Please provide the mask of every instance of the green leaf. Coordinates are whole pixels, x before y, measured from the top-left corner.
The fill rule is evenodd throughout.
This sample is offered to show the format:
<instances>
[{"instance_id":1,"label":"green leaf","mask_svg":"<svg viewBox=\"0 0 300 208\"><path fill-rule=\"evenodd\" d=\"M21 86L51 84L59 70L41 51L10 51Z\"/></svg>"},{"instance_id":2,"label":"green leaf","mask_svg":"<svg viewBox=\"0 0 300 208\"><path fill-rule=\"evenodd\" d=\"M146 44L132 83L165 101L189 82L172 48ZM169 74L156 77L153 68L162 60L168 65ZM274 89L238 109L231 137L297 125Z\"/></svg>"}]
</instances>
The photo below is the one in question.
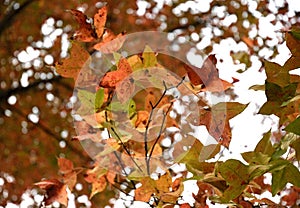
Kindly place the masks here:
<instances>
[{"instance_id":1,"label":"green leaf","mask_svg":"<svg viewBox=\"0 0 300 208\"><path fill-rule=\"evenodd\" d=\"M300 117L299 117L296 119L287 126L284 130L295 134L300 135Z\"/></svg>"},{"instance_id":2,"label":"green leaf","mask_svg":"<svg viewBox=\"0 0 300 208\"><path fill-rule=\"evenodd\" d=\"M217 113L225 113L228 120L229 119L230 119L241 113L248 105L249 104L243 104L236 102L230 102L224 103L226 102L220 102L213 106L212 107L212 112L217 115L219 114Z\"/></svg>"},{"instance_id":3,"label":"green leaf","mask_svg":"<svg viewBox=\"0 0 300 208\"><path fill-rule=\"evenodd\" d=\"M230 159L228 160L219 166L219 169L220 173L229 185L233 186L238 187L244 184L246 184L248 183L249 175L248 167L238 160Z\"/></svg>"},{"instance_id":4,"label":"green leaf","mask_svg":"<svg viewBox=\"0 0 300 208\"><path fill-rule=\"evenodd\" d=\"M157 63L157 59L155 54L151 48L147 45L144 50L143 54L142 55L143 61L142 59L143 63L143 64L145 68L150 67L152 67L156 65Z\"/></svg>"},{"instance_id":5,"label":"green leaf","mask_svg":"<svg viewBox=\"0 0 300 208\"><path fill-rule=\"evenodd\" d=\"M290 84L284 87L280 87L280 86L274 83L266 82L266 92L267 100L270 101L276 101L281 103L285 101L287 101L293 98L295 95L297 87L297 84Z\"/></svg>"},{"instance_id":6,"label":"green leaf","mask_svg":"<svg viewBox=\"0 0 300 208\"><path fill-rule=\"evenodd\" d=\"M81 115L90 115L94 113L95 113L95 94L91 92L84 90L78 90L77 96L81 104L79 109L75 112Z\"/></svg>"},{"instance_id":7,"label":"green leaf","mask_svg":"<svg viewBox=\"0 0 300 208\"><path fill-rule=\"evenodd\" d=\"M202 162L215 156L220 150L220 145L218 144L213 144L206 146L205 146L198 140L196 138L194 143L188 151L181 154L177 157L175 161L179 163L183 163L190 166L195 168L199 167L200 162Z\"/></svg>"},{"instance_id":8,"label":"green leaf","mask_svg":"<svg viewBox=\"0 0 300 208\"><path fill-rule=\"evenodd\" d=\"M222 202L225 203L229 202L233 199L237 198L245 189L247 186L245 183L244 185L238 186L230 186L224 191L223 196L221 199Z\"/></svg>"},{"instance_id":9,"label":"green leaf","mask_svg":"<svg viewBox=\"0 0 300 208\"><path fill-rule=\"evenodd\" d=\"M95 98L95 109L96 113L98 109L99 110L103 104L104 98L104 88L100 88L96 93Z\"/></svg>"},{"instance_id":10,"label":"green leaf","mask_svg":"<svg viewBox=\"0 0 300 208\"><path fill-rule=\"evenodd\" d=\"M268 156L272 156L273 152L274 154L275 149L272 145L271 140L271 131L267 131L269 132L265 133L263 137L257 145L254 151L257 153L260 153L268 155Z\"/></svg>"},{"instance_id":11,"label":"green leaf","mask_svg":"<svg viewBox=\"0 0 300 208\"><path fill-rule=\"evenodd\" d=\"M299 162L300 160L300 139L298 139L294 141L291 145L291 146L295 151L296 158Z\"/></svg>"},{"instance_id":12,"label":"green leaf","mask_svg":"<svg viewBox=\"0 0 300 208\"><path fill-rule=\"evenodd\" d=\"M288 182L289 182L295 185L296 186L300 187L300 182L299 177L300 179L300 173L298 169L292 164L287 161L286 160L287 163L282 169L278 170L272 172L272 182L271 186L272 192L273 197L275 195L285 187Z\"/></svg>"}]
</instances>

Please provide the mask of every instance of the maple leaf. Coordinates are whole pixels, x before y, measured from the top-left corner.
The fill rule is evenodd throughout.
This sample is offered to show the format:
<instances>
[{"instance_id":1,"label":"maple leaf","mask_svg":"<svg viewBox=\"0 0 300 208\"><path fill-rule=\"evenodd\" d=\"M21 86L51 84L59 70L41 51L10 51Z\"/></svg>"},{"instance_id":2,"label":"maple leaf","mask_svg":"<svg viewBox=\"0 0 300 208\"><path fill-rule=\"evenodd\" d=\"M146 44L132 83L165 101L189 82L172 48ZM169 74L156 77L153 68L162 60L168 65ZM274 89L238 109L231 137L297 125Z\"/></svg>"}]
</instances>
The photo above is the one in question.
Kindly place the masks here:
<instances>
[{"instance_id":1,"label":"maple leaf","mask_svg":"<svg viewBox=\"0 0 300 208\"><path fill-rule=\"evenodd\" d=\"M73 42L70 50L70 54L68 58L64 59L61 61L55 63L55 66L57 73L64 77L68 78L72 78L75 80L76 80L82 68L89 58L90 56L89 54L80 44Z\"/></svg>"},{"instance_id":2,"label":"maple leaf","mask_svg":"<svg viewBox=\"0 0 300 208\"><path fill-rule=\"evenodd\" d=\"M38 186L40 188L45 190L46 192L46 197L44 200L46 206L51 204L56 201L66 206L68 205L68 199L67 195L66 186L65 184L56 179L47 179L49 180L45 180L35 183L34 185Z\"/></svg>"}]
</instances>

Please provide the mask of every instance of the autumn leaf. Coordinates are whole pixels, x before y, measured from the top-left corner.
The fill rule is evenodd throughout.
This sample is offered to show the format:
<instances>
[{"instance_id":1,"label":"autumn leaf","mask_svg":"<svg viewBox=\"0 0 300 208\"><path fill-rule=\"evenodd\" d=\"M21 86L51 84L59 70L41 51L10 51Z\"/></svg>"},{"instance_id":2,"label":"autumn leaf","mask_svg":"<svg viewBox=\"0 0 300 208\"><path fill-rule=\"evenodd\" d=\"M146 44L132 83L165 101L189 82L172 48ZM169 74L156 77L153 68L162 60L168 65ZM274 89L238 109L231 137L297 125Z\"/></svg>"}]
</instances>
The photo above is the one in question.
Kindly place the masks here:
<instances>
[{"instance_id":1,"label":"autumn leaf","mask_svg":"<svg viewBox=\"0 0 300 208\"><path fill-rule=\"evenodd\" d=\"M223 200L228 202L229 201L239 196L244 190L247 186L249 178L249 174L248 167L239 161L234 159L230 159L220 165L219 168L220 173L229 185L229 187L225 190L223 198Z\"/></svg>"},{"instance_id":2,"label":"autumn leaf","mask_svg":"<svg viewBox=\"0 0 300 208\"><path fill-rule=\"evenodd\" d=\"M70 54L68 58L64 59L61 61L55 63L55 68L58 74L59 74L64 77L68 78L72 78L76 80L82 68L89 58L90 56L88 52L78 43L73 42L70 50Z\"/></svg>"},{"instance_id":3,"label":"autumn leaf","mask_svg":"<svg viewBox=\"0 0 300 208\"><path fill-rule=\"evenodd\" d=\"M94 16L93 22L94 24L96 33L98 38L101 38L103 34L104 30L104 27L106 23L107 17L107 7L105 6L101 8L100 8Z\"/></svg>"},{"instance_id":4,"label":"autumn leaf","mask_svg":"<svg viewBox=\"0 0 300 208\"><path fill-rule=\"evenodd\" d=\"M131 67L128 62L127 59L123 58L119 61L117 70L115 71L108 72L104 75L99 84L99 86L106 88L115 88L118 83L124 79L129 75L133 72L132 71Z\"/></svg>"},{"instance_id":5,"label":"autumn leaf","mask_svg":"<svg viewBox=\"0 0 300 208\"><path fill-rule=\"evenodd\" d=\"M201 68L195 67L196 66L184 65L191 83L196 87L200 85L201 86L200 91L219 92L221 92L233 86L232 84L226 81L219 78L219 73L217 68L216 67L217 60L215 56L216 55L209 55L204 62Z\"/></svg>"},{"instance_id":6,"label":"autumn leaf","mask_svg":"<svg viewBox=\"0 0 300 208\"><path fill-rule=\"evenodd\" d=\"M61 182L56 179L51 179L47 180L44 180L40 182L35 183L34 185L38 186L40 188L45 190L46 192L46 198L44 199L45 205L49 205L56 201L66 206L68 205L68 199L67 195L66 186L65 184Z\"/></svg>"},{"instance_id":7,"label":"autumn leaf","mask_svg":"<svg viewBox=\"0 0 300 208\"><path fill-rule=\"evenodd\" d=\"M101 177L92 182L92 189L90 195L89 199L90 197L90 199L96 194L104 191L106 187L107 183L105 176L101 176Z\"/></svg>"},{"instance_id":8,"label":"autumn leaf","mask_svg":"<svg viewBox=\"0 0 300 208\"><path fill-rule=\"evenodd\" d=\"M79 27L76 31L73 36L75 40L81 41L84 42L90 42L95 40L96 36L91 24L86 20L88 20L87 16L80 11L78 10L73 9L69 11L72 13L70 14L72 14L79 25Z\"/></svg>"},{"instance_id":9,"label":"autumn leaf","mask_svg":"<svg viewBox=\"0 0 300 208\"><path fill-rule=\"evenodd\" d=\"M127 102L133 95L135 88L135 86L133 78L130 78L128 77L123 80L117 83L116 86L116 91L118 100L123 104Z\"/></svg>"},{"instance_id":10,"label":"autumn leaf","mask_svg":"<svg viewBox=\"0 0 300 208\"><path fill-rule=\"evenodd\" d=\"M151 48L147 45L144 50L142 56L143 67L145 68L149 67L153 67L156 66L157 62L156 54L155 54Z\"/></svg>"},{"instance_id":11,"label":"autumn leaf","mask_svg":"<svg viewBox=\"0 0 300 208\"><path fill-rule=\"evenodd\" d=\"M102 37L102 40L98 43L97 43L92 47L96 50L106 54L111 53L113 53L119 50L123 45L126 39L125 32L120 33L117 35L114 34L111 30L107 29L106 29Z\"/></svg>"},{"instance_id":12,"label":"autumn leaf","mask_svg":"<svg viewBox=\"0 0 300 208\"><path fill-rule=\"evenodd\" d=\"M237 102L229 102L227 103L221 102L208 109L201 109L200 112L200 125L205 125L207 129L211 136L215 138L219 143L228 148L232 137L230 123L229 125L229 120L231 119L242 112L247 106L246 104L242 104ZM218 139L221 137L221 140Z\"/></svg>"},{"instance_id":13,"label":"autumn leaf","mask_svg":"<svg viewBox=\"0 0 300 208\"><path fill-rule=\"evenodd\" d=\"M58 158L59 173L60 172L62 174L67 174L73 171L74 167L73 166L73 162L65 158Z\"/></svg>"},{"instance_id":14,"label":"autumn leaf","mask_svg":"<svg viewBox=\"0 0 300 208\"><path fill-rule=\"evenodd\" d=\"M64 184L66 184L69 188L72 191L75 185L76 185L77 179L77 174L74 170L73 162L72 161L65 158L58 158L59 173L62 175Z\"/></svg>"},{"instance_id":15,"label":"autumn leaf","mask_svg":"<svg viewBox=\"0 0 300 208\"><path fill-rule=\"evenodd\" d=\"M141 180L141 182L142 186L136 189L135 192L135 200L144 202L148 202L150 200L151 196L157 192L155 188L155 181L149 177L146 177Z\"/></svg>"}]
</instances>

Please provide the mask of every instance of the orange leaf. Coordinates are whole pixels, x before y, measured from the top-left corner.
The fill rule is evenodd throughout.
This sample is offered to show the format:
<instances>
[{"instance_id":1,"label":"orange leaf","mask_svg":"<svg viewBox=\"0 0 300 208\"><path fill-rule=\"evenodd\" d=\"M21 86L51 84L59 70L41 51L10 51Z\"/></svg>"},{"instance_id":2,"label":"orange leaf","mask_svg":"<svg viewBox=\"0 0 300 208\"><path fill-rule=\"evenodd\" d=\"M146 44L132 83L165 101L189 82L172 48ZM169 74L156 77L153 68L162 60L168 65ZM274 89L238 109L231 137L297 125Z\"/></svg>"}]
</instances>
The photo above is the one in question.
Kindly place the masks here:
<instances>
[{"instance_id":1,"label":"orange leaf","mask_svg":"<svg viewBox=\"0 0 300 208\"><path fill-rule=\"evenodd\" d=\"M147 111L138 111L137 114L137 119L135 123L135 127L138 128L145 128L149 118L149 112Z\"/></svg>"},{"instance_id":2,"label":"orange leaf","mask_svg":"<svg viewBox=\"0 0 300 208\"><path fill-rule=\"evenodd\" d=\"M87 22L87 16L80 11L72 9L71 11L70 9L71 14L72 14L79 25L79 29L75 32L74 37L74 39L79 41L86 42L90 42L95 40L95 34L93 29L92 28L91 24Z\"/></svg>"},{"instance_id":3,"label":"orange leaf","mask_svg":"<svg viewBox=\"0 0 300 208\"><path fill-rule=\"evenodd\" d=\"M70 50L70 54L68 58L64 59L60 62L56 62L55 64L56 72L62 76L68 78L73 78L75 81L77 78L79 73L86 62L89 58L90 56L88 52L82 47L81 48L80 44L73 42Z\"/></svg>"},{"instance_id":4,"label":"orange leaf","mask_svg":"<svg viewBox=\"0 0 300 208\"><path fill-rule=\"evenodd\" d=\"M102 176L92 183L92 190L90 195L90 199L91 198L96 194L101 192L105 190L107 184L105 176L104 175Z\"/></svg>"},{"instance_id":5,"label":"orange leaf","mask_svg":"<svg viewBox=\"0 0 300 208\"><path fill-rule=\"evenodd\" d=\"M152 195L156 193L155 185L155 181L152 179L148 177L146 177L141 180L141 182L142 186L136 189L135 192L135 200L138 201L148 202L150 199Z\"/></svg>"},{"instance_id":6,"label":"orange leaf","mask_svg":"<svg viewBox=\"0 0 300 208\"><path fill-rule=\"evenodd\" d=\"M102 34L103 36L104 28L107 18L107 7L105 6L101 8L100 8L96 14L94 16L94 24L96 32L98 38L101 38Z\"/></svg>"},{"instance_id":7,"label":"orange leaf","mask_svg":"<svg viewBox=\"0 0 300 208\"><path fill-rule=\"evenodd\" d=\"M127 59L123 58L119 61L118 65L118 69L116 71L108 72L105 74L100 82L99 86L106 88L115 88L117 84L118 83L128 76L132 71L131 67L128 62Z\"/></svg>"},{"instance_id":8,"label":"orange leaf","mask_svg":"<svg viewBox=\"0 0 300 208\"><path fill-rule=\"evenodd\" d=\"M118 51L122 46L125 40L125 32L123 32L117 35L117 36L111 31L112 30L106 29L104 35L103 33L102 41L98 43L93 46L94 49L100 51L104 53L112 53Z\"/></svg>"},{"instance_id":9,"label":"orange leaf","mask_svg":"<svg viewBox=\"0 0 300 208\"><path fill-rule=\"evenodd\" d=\"M59 172L64 175L64 174L68 174L68 173L72 172L74 167L73 166L73 162L65 158L58 158L58 160Z\"/></svg>"},{"instance_id":10,"label":"orange leaf","mask_svg":"<svg viewBox=\"0 0 300 208\"><path fill-rule=\"evenodd\" d=\"M40 182L33 184L35 185L46 191L46 198L44 199L45 205L49 205L56 201L66 206L67 206L68 202L67 192L66 189L66 185L56 179L51 179L47 180L44 180Z\"/></svg>"}]
</instances>

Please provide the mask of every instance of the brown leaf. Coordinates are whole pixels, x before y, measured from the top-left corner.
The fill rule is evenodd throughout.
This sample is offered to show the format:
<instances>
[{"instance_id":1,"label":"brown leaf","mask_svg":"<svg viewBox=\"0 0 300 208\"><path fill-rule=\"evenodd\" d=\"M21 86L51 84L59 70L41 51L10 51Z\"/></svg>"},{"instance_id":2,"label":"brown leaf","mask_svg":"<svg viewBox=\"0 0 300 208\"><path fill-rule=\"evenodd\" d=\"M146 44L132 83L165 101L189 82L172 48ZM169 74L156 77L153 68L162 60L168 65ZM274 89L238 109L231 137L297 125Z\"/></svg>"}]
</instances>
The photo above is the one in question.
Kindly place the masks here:
<instances>
[{"instance_id":1,"label":"brown leaf","mask_svg":"<svg viewBox=\"0 0 300 208\"><path fill-rule=\"evenodd\" d=\"M79 41L86 42L90 42L95 40L95 34L91 24L87 22L87 16L80 11L78 10L73 9L69 11L72 13L70 14L72 14L79 25L79 27L76 31L74 35L74 39Z\"/></svg>"},{"instance_id":2,"label":"brown leaf","mask_svg":"<svg viewBox=\"0 0 300 208\"><path fill-rule=\"evenodd\" d=\"M68 58L61 60L63 61L57 62L55 64L56 72L62 76L68 78L72 78L75 80L76 80L82 68L90 56L89 54L80 44L73 42L70 50L70 54Z\"/></svg>"},{"instance_id":3,"label":"brown leaf","mask_svg":"<svg viewBox=\"0 0 300 208\"><path fill-rule=\"evenodd\" d=\"M215 65L217 61L215 57L215 55L209 55L207 59L204 62L201 68L198 68L194 66L190 66L186 65L184 66L187 72L189 78L192 84L196 86L202 84L207 84L209 81L209 79L214 79L216 76L218 79L218 72L215 66Z\"/></svg>"},{"instance_id":4,"label":"brown leaf","mask_svg":"<svg viewBox=\"0 0 300 208\"><path fill-rule=\"evenodd\" d=\"M114 34L111 30L107 29L106 28L104 35L103 33L102 41L98 43L93 46L94 49L100 51L104 53L112 53L117 51L122 47L125 40L125 32L123 32L117 35Z\"/></svg>"},{"instance_id":5,"label":"brown leaf","mask_svg":"<svg viewBox=\"0 0 300 208\"><path fill-rule=\"evenodd\" d=\"M66 189L66 185L56 179L50 179L48 180L44 180L40 182L33 184L35 185L42 189L44 189L46 192L46 196L44 200L45 204L45 205L49 205L56 201L66 206L67 206L68 202L67 192Z\"/></svg>"},{"instance_id":6,"label":"brown leaf","mask_svg":"<svg viewBox=\"0 0 300 208\"><path fill-rule=\"evenodd\" d=\"M186 70L191 83L195 86L202 85L204 86L199 90L201 91L220 92L225 90L233 86L232 84L226 81L219 78L219 73L217 68L216 67L217 60L215 56L216 55L209 55L205 61L204 62L201 68L198 68L194 66L190 66L186 65L184 66Z\"/></svg>"},{"instance_id":7,"label":"brown leaf","mask_svg":"<svg viewBox=\"0 0 300 208\"><path fill-rule=\"evenodd\" d=\"M96 33L98 38L102 38L100 37L102 36L104 31L104 27L106 23L107 17L107 8L105 5L104 7L100 8L94 16L94 24Z\"/></svg>"}]
</instances>

